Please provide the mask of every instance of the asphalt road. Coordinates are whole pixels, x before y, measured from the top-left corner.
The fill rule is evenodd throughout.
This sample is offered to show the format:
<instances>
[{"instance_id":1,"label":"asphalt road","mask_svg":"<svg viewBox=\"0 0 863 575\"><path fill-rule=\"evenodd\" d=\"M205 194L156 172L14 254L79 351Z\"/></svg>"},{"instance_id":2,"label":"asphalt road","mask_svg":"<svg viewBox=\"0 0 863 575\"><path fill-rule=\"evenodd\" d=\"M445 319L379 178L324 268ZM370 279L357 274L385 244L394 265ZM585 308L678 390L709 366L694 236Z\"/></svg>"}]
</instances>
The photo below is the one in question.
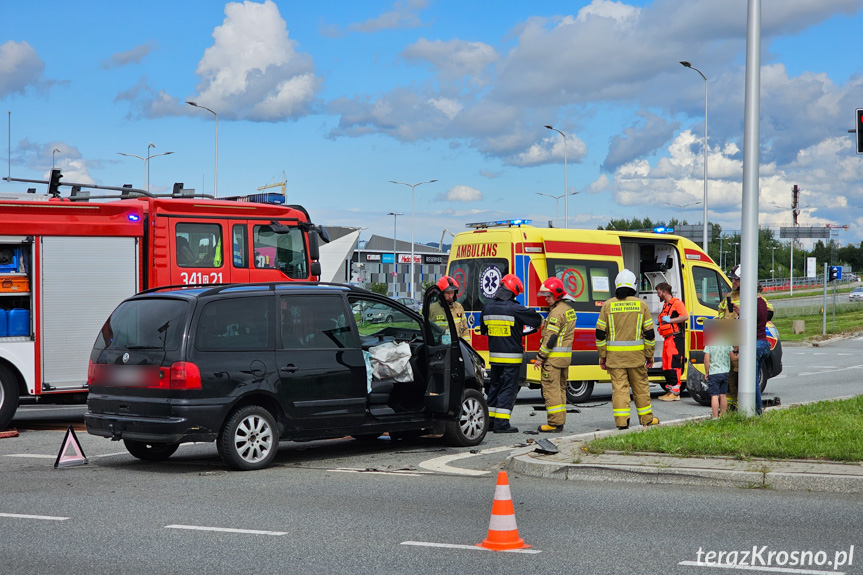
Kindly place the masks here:
<instances>
[{"instance_id":1,"label":"asphalt road","mask_svg":"<svg viewBox=\"0 0 863 575\"><path fill-rule=\"evenodd\" d=\"M539 554L495 553L471 547L486 537L497 470L511 447L537 435L491 435L481 447L485 454L445 447L433 437L397 443L383 438L369 444L347 439L302 444L284 443L273 468L253 473L227 472L211 444L185 445L168 462L148 463L131 458L119 443L81 433L77 434L90 464L57 470L52 467L67 426L81 421L82 406L24 406L14 423L22 436L0 440L0 574L37 574L284 573L602 573L715 573L715 568L689 564L710 551L738 551L738 562L754 545L766 562L768 553L805 573L828 572L863 573L863 503L858 496L545 480L509 475L519 533ZM855 394L863 367L858 339L819 348L786 348L784 373L769 382L767 391L780 395L784 404ZM613 427L608 392L600 387L591 403L568 415L567 434ZM516 407L514 424L528 430L544 421L538 393L524 390ZM687 398L675 403L653 402L656 413L664 420L705 413L707 409ZM806 550L822 565L792 565L789 558ZM838 571L825 562L844 559ZM857 555L847 556L853 544Z\"/></svg>"}]
</instances>

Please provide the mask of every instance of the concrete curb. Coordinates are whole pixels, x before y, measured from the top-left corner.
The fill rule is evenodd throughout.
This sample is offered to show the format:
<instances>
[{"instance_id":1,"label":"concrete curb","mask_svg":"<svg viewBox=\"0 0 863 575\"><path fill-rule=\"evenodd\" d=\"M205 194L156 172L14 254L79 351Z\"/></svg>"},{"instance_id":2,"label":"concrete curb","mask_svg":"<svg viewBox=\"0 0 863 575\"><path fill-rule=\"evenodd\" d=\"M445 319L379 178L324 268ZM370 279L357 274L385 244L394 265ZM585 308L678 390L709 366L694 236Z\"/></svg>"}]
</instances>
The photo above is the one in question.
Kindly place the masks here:
<instances>
[{"instance_id":1,"label":"concrete curb","mask_svg":"<svg viewBox=\"0 0 863 575\"><path fill-rule=\"evenodd\" d=\"M712 487L729 487L856 494L863 493L863 464L801 460L770 460L764 459L738 460L730 457L688 458L656 453L625 454L621 453L587 454L580 449L583 442L607 436L642 431L642 426L623 431L614 429L555 438L554 442L560 451L555 455L544 455L537 452L535 445L514 450L504 463L504 468L523 475L548 479L707 486ZM675 425L706 418L710 416L697 416L664 422L659 425ZM770 409L782 409L804 404L781 405Z\"/></svg>"}]
</instances>

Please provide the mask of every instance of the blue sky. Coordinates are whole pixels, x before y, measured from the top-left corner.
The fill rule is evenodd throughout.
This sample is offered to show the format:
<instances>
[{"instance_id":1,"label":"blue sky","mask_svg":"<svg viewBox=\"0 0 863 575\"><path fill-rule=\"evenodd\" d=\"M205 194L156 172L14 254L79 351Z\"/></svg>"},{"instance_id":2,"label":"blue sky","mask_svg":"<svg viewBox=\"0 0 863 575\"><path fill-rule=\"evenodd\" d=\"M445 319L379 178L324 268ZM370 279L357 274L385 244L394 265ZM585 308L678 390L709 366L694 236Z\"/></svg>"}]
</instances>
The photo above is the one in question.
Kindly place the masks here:
<instances>
[{"instance_id":1,"label":"blue sky","mask_svg":"<svg viewBox=\"0 0 863 575\"><path fill-rule=\"evenodd\" d=\"M129 2L3 1L0 5L0 101L11 114L11 151L2 137L3 160L10 155L12 177L45 179L54 160L67 181L146 187L145 162L117 154L174 153L150 159L150 190L169 191L173 182L213 193L215 125L211 113L184 104L189 99L218 112L218 195L242 195L286 176L289 202L303 204L317 223L367 227L365 234L392 235L391 210L407 214L397 219L399 239L410 239L411 189L387 182L440 181L415 188L414 226L416 241L438 241L444 230L462 231L466 222L529 217L539 226L555 217L555 200L536 193L560 195L564 192L564 138L543 126L550 123L566 135L570 227L594 228L612 218L646 216L659 220L681 215L692 223L701 222L702 205L703 191L704 80L677 62L688 59L708 77L709 218L732 230L740 227L747 1L741 0L470 2L415 0L349 2L220 2L204 0ZM863 106L863 53L854 48L863 29L863 0L762 0L761 187L760 223L789 225L792 184L802 188L800 223L849 225L837 238L842 243L863 241L863 156L856 156L852 134L854 109ZM22 192L26 185L0 182L0 192ZM561 200L556 214L562 227L565 201Z\"/></svg>"}]
</instances>

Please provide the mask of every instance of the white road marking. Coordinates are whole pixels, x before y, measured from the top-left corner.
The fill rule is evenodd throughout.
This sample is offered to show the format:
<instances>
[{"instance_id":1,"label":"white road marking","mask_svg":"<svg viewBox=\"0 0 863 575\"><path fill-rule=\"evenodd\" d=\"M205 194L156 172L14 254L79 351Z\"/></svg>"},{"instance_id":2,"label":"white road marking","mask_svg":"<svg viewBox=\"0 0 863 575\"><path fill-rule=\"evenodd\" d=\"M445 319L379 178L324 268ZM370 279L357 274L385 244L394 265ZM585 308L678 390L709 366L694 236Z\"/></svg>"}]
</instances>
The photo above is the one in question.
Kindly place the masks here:
<instances>
[{"instance_id":1,"label":"white road marking","mask_svg":"<svg viewBox=\"0 0 863 575\"><path fill-rule=\"evenodd\" d=\"M5 454L6 457L28 458L57 459L57 455L29 454Z\"/></svg>"},{"instance_id":2,"label":"white road marking","mask_svg":"<svg viewBox=\"0 0 863 575\"><path fill-rule=\"evenodd\" d=\"M746 570L772 572L785 573L805 574L810 575L826 575L830 574L837 575L845 575L844 572L833 571L813 570L787 568L764 566L747 566L719 564L708 564L704 562L692 561L682 561L677 565L719 568L723 568L739 570Z\"/></svg>"},{"instance_id":3,"label":"white road marking","mask_svg":"<svg viewBox=\"0 0 863 575\"><path fill-rule=\"evenodd\" d=\"M5 454L6 457L27 458L54 459L56 459L57 455L33 454ZM130 454L126 451L120 452L107 454L95 455L89 457L91 458L97 458L110 457L122 455L128 455Z\"/></svg>"},{"instance_id":4,"label":"white road marking","mask_svg":"<svg viewBox=\"0 0 863 575\"><path fill-rule=\"evenodd\" d=\"M837 372L846 370L863 368L863 365L857 365L851 366L841 368L825 370L826 371L812 372L807 372L799 373L798 376L818 375Z\"/></svg>"},{"instance_id":5,"label":"white road marking","mask_svg":"<svg viewBox=\"0 0 863 575\"><path fill-rule=\"evenodd\" d=\"M23 519L49 520L56 521L61 521L71 519L68 517L48 516L34 515L16 514L4 513L0 513L0 517Z\"/></svg>"},{"instance_id":6,"label":"white road marking","mask_svg":"<svg viewBox=\"0 0 863 575\"><path fill-rule=\"evenodd\" d=\"M262 530L240 529L228 528L210 527L186 525L167 525L165 529L174 529L218 532L244 534L259 535L282 536L287 534L287 532L269 531Z\"/></svg>"},{"instance_id":7,"label":"white road marking","mask_svg":"<svg viewBox=\"0 0 863 575\"><path fill-rule=\"evenodd\" d=\"M414 541L406 541L401 543L401 545L419 546L428 547L447 548L471 550L490 551L495 551L490 549L474 545L447 544L443 543L422 542ZM500 552L534 554L541 553L541 550L529 549L519 549L505 550Z\"/></svg>"},{"instance_id":8,"label":"white road marking","mask_svg":"<svg viewBox=\"0 0 863 575\"><path fill-rule=\"evenodd\" d=\"M450 467L448 464L453 461L464 459L480 455L491 454L506 451L511 451L517 448L509 446L498 447L483 450L476 453L465 453L443 456L418 463L420 467L433 471L451 474L456 474L470 476L481 476L488 475L490 471L483 471Z\"/></svg>"},{"instance_id":9,"label":"white road marking","mask_svg":"<svg viewBox=\"0 0 863 575\"><path fill-rule=\"evenodd\" d=\"M333 468L328 470L329 471L337 472L354 473L375 474L409 476L416 476L429 475L429 473L423 472L415 472L407 470L393 470L389 471L383 470L370 470L366 468Z\"/></svg>"}]
</instances>

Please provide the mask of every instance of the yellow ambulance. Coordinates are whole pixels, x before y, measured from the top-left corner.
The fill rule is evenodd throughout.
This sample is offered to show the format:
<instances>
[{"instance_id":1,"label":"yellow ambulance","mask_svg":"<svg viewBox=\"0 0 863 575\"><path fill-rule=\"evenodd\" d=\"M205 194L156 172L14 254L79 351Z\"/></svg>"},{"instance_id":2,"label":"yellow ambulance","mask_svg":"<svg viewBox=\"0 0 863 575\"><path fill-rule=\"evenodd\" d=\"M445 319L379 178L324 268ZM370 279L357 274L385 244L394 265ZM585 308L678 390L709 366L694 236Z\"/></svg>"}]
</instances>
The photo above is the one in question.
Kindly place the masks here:
<instances>
[{"instance_id":1,"label":"yellow ambulance","mask_svg":"<svg viewBox=\"0 0 863 575\"><path fill-rule=\"evenodd\" d=\"M674 296L682 300L689 314L686 356L688 360L687 378L691 395L700 403L709 405L709 398L695 381L703 381L703 320L716 317L719 303L732 290L729 281L712 259L695 243L685 238L664 233L546 228L532 227L527 219L468 224L470 230L456 235L449 256L447 273L458 281L460 288L457 298L467 313L474 348L488 361L488 338L480 334L479 321L484 304L495 295L504 274L513 273L522 280L525 290L518 301L543 313L548 311L536 295L544 279L555 276L562 280L578 312L566 398L572 403L588 401L597 383L610 383L607 373L599 368L595 340L595 326L602 303L614 295L614 277L624 268L634 272L638 281L638 297L648 304L656 324L662 305L654 289L657 284L667 281L672 287ZM539 371L526 368L535 359L540 341L539 333L525 336L525 356L520 379L523 386L539 387ZM762 390L769 378L780 373L782 352L776 328L769 323L768 332L772 352L763 367ZM662 338L657 333L655 366L648 370L652 383L664 383L661 366Z\"/></svg>"}]
</instances>

